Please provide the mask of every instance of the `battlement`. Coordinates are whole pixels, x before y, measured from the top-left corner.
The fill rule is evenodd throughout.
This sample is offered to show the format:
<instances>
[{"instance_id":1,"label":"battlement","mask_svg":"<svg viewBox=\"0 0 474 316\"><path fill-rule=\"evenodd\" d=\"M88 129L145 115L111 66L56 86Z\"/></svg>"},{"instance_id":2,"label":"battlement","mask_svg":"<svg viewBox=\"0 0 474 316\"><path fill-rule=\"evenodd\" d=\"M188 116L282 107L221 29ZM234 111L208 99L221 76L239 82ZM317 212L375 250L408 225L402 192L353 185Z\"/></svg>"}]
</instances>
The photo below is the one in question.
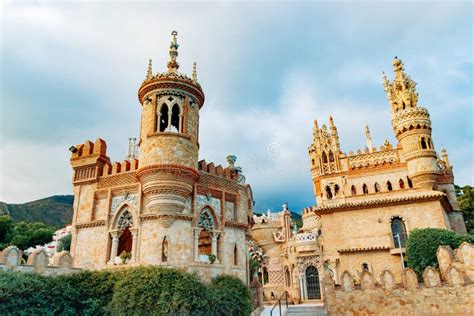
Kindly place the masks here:
<instances>
[{"instance_id":1,"label":"battlement","mask_svg":"<svg viewBox=\"0 0 474 316\"><path fill-rule=\"evenodd\" d=\"M125 160L122 162L115 162L112 164L108 164L104 165L103 174L103 176L113 175L117 175L118 174L137 170L139 165L139 160L135 159L130 159L132 160Z\"/></svg>"},{"instance_id":2,"label":"battlement","mask_svg":"<svg viewBox=\"0 0 474 316\"><path fill-rule=\"evenodd\" d=\"M44 275L65 275L80 272L82 269L73 268L73 258L68 252L64 251L57 253L50 259L44 250L34 250L28 257L26 264L22 264L22 255L20 250L15 246L9 246L0 252L0 270L8 270L28 273L32 273L32 272Z\"/></svg>"},{"instance_id":3,"label":"battlement","mask_svg":"<svg viewBox=\"0 0 474 316\"><path fill-rule=\"evenodd\" d=\"M433 267L426 267L422 275L423 282L419 283L417 274L409 268L403 270L402 283L397 284L393 272L386 269L380 273L380 283L376 281L372 273L368 271L360 271L358 279L345 270L340 277L340 286L336 286L330 273L326 272L324 280L325 301L330 314L415 314L428 312L434 314L459 313L459 314L470 313L474 308L474 303L471 298L474 293L474 266L472 261L474 257L474 245L464 242L454 251L448 246L439 246L437 253L437 259L439 266L439 270ZM359 281L356 286L355 279Z\"/></svg>"},{"instance_id":4,"label":"battlement","mask_svg":"<svg viewBox=\"0 0 474 316\"><path fill-rule=\"evenodd\" d=\"M94 143L88 140L83 144L81 144L71 147L72 153L71 160L82 159L92 157L103 157L109 159L106 155L107 147L106 142L99 137Z\"/></svg>"},{"instance_id":5,"label":"battlement","mask_svg":"<svg viewBox=\"0 0 474 316\"><path fill-rule=\"evenodd\" d=\"M212 162L208 163L204 160L200 160L198 163L198 170L204 172L208 173L215 176L225 178L236 181L237 179L237 174L236 170L230 167L224 168L220 165L216 166Z\"/></svg>"}]
</instances>

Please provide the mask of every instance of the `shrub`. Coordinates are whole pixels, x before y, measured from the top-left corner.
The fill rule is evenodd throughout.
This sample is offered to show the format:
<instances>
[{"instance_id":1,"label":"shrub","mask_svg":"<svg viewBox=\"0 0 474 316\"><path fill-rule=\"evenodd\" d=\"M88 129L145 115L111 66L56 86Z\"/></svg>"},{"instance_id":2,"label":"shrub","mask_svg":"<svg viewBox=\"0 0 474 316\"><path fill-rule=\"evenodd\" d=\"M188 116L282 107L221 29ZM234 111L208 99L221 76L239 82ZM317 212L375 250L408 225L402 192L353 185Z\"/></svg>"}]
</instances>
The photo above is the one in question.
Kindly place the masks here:
<instances>
[{"instance_id":1,"label":"shrub","mask_svg":"<svg viewBox=\"0 0 474 316\"><path fill-rule=\"evenodd\" d=\"M67 234L58 240L57 249L58 252L65 251L70 251L70 247L72 238L72 234Z\"/></svg>"},{"instance_id":2,"label":"shrub","mask_svg":"<svg viewBox=\"0 0 474 316\"><path fill-rule=\"evenodd\" d=\"M220 276L213 279L210 286L211 293L213 300L214 315L225 315L246 316L250 314L252 310L252 297L249 289L239 278L226 275Z\"/></svg>"},{"instance_id":3,"label":"shrub","mask_svg":"<svg viewBox=\"0 0 474 316\"><path fill-rule=\"evenodd\" d=\"M427 228L423 229L416 229L411 232L407 241L407 249L408 265L419 275L421 275L427 266L432 266L437 267L438 265L436 254L438 247L442 245L447 245L454 249L458 247L464 241L473 242L474 239L472 235L459 235L454 232L443 229L433 228Z\"/></svg>"},{"instance_id":4,"label":"shrub","mask_svg":"<svg viewBox=\"0 0 474 316\"><path fill-rule=\"evenodd\" d=\"M119 281L115 284L113 296L109 306L112 314L117 315L191 315L212 315L209 292L206 287L202 284L196 275L186 273L176 269L171 269L155 267L141 267L137 268L124 270Z\"/></svg>"}]
</instances>

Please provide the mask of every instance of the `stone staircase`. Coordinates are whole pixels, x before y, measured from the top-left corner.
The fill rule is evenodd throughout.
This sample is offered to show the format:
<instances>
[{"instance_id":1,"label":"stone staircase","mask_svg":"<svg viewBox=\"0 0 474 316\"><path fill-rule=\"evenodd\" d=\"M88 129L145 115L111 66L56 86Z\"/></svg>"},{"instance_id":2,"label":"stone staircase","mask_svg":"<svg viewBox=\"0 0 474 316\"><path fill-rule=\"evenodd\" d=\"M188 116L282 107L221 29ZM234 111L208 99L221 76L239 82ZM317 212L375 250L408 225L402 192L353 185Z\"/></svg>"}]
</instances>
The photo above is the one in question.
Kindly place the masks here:
<instances>
[{"instance_id":1,"label":"stone staircase","mask_svg":"<svg viewBox=\"0 0 474 316\"><path fill-rule=\"evenodd\" d=\"M289 305L287 311L286 315L289 316L295 315L296 316L325 316L327 315L322 305L315 305L303 304L301 305Z\"/></svg>"}]
</instances>

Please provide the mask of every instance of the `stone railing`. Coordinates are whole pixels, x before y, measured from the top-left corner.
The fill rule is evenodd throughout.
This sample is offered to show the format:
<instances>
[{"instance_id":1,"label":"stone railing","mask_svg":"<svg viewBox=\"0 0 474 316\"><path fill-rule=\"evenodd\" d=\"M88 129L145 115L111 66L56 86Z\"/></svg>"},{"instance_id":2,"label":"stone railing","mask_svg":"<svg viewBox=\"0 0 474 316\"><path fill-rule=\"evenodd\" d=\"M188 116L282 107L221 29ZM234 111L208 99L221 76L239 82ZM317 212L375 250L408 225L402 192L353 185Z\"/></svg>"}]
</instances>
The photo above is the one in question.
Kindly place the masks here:
<instances>
[{"instance_id":1,"label":"stone railing","mask_svg":"<svg viewBox=\"0 0 474 316\"><path fill-rule=\"evenodd\" d=\"M26 264L21 264L22 255L20 250L15 246L9 246L0 253L0 270L8 270L22 272L33 272L44 275L65 275L79 272L82 270L72 267L73 260L70 254L64 251L56 254L50 259L44 250L34 250L29 256Z\"/></svg>"},{"instance_id":2,"label":"stone railing","mask_svg":"<svg viewBox=\"0 0 474 316\"><path fill-rule=\"evenodd\" d=\"M315 242L317 239L317 237L315 233L311 232L306 232L308 233L298 233L295 237L295 239L297 243L310 242Z\"/></svg>"},{"instance_id":3,"label":"stone railing","mask_svg":"<svg viewBox=\"0 0 474 316\"><path fill-rule=\"evenodd\" d=\"M383 270L380 276L381 284L377 284L371 272L361 272L360 277L360 285L356 286L352 275L345 270L341 276L341 286L336 287L330 275L326 272L324 280L325 307L330 315L353 314L403 315L434 314L469 314L474 313L474 256L474 245L464 242L459 248L454 251L448 246L440 246L437 252L437 257L440 272L432 267L427 267L423 274L423 282L419 284L417 274L410 268L403 270L402 284L397 284L393 273L388 270Z\"/></svg>"}]
</instances>

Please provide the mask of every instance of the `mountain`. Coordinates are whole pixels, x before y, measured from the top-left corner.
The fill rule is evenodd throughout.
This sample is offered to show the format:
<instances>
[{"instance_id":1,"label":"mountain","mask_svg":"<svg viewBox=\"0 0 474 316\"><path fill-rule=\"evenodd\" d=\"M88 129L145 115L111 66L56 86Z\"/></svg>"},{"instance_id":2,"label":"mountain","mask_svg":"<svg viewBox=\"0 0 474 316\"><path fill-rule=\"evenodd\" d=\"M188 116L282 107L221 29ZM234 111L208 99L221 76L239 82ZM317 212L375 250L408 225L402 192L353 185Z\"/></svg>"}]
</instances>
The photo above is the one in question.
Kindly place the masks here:
<instances>
[{"instance_id":1,"label":"mountain","mask_svg":"<svg viewBox=\"0 0 474 316\"><path fill-rule=\"evenodd\" d=\"M34 222L42 222L49 226L61 228L72 222L73 208L73 195L57 195L38 200L21 204L11 204L0 202L0 215L8 214L15 222L19 221Z\"/></svg>"},{"instance_id":2,"label":"mountain","mask_svg":"<svg viewBox=\"0 0 474 316\"><path fill-rule=\"evenodd\" d=\"M297 224L298 228L301 228L302 226L302 215L295 212L291 211L291 217L293 221L293 222ZM262 215L262 213L254 211L253 214L260 216Z\"/></svg>"}]
</instances>

